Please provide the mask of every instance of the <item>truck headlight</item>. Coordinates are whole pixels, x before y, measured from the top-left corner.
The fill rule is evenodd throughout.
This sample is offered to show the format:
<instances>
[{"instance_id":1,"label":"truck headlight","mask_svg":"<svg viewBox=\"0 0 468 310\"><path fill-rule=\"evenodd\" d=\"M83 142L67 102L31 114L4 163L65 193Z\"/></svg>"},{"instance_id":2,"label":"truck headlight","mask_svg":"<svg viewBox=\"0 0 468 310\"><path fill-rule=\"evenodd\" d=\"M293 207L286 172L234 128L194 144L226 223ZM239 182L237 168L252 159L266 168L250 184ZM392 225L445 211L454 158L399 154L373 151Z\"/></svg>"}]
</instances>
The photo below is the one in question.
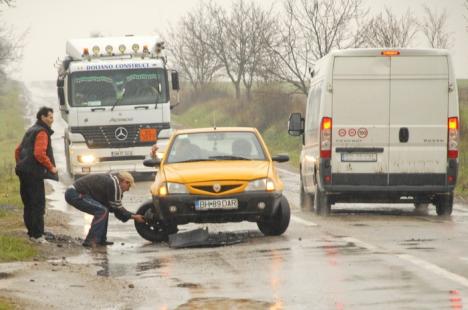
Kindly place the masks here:
<instances>
[{"instance_id":1,"label":"truck headlight","mask_svg":"<svg viewBox=\"0 0 468 310\"><path fill-rule=\"evenodd\" d=\"M184 184L169 182L167 182L166 185L168 194L187 194L188 192L186 187Z\"/></svg>"},{"instance_id":2,"label":"truck headlight","mask_svg":"<svg viewBox=\"0 0 468 310\"><path fill-rule=\"evenodd\" d=\"M247 187L246 187L245 191L274 191L275 189L275 185L272 179L264 178L263 179L259 179L252 181L249 182Z\"/></svg>"},{"instance_id":3,"label":"truck headlight","mask_svg":"<svg viewBox=\"0 0 468 310\"><path fill-rule=\"evenodd\" d=\"M95 162L96 161L96 157L94 155L90 154L86 154L84 155L80 155L78 156L78 160L80 163L87 164L91 164Z\"/></svg>"}]
</instances>

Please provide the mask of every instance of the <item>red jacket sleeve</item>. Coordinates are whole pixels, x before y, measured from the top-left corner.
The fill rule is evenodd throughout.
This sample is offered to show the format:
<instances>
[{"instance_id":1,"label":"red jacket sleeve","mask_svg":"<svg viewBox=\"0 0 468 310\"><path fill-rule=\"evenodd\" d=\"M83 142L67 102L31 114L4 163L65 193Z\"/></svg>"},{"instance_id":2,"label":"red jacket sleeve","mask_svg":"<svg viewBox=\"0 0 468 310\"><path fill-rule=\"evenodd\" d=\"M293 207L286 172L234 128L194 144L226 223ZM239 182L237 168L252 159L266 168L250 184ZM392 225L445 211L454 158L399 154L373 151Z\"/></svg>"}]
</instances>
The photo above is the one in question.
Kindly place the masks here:
<instances>
[{"instance_id":1,"label":"red jacket sleeve","mask_svg":"<svg viewBox=\"0 0 468 310\"><path fill-rule=\"evenodd\" d=\"M53 165L50 159L47 155L46 153L48 145L48 137L46 132L45 131L41 131L37 134L34 147L34 156L36 160L50 171L52 171Z\"/></svg>"},{"instance_id":2,"label":"red jacket sleeve","mask_svg":"<svg viewBox=\"0 0 468 310\"><path fill-rule=\"evenodd\" d=\"M21 144L18 144L15 150L15 158L16 164L19 160L21 149Z\"/></svg>"}]
</instances>

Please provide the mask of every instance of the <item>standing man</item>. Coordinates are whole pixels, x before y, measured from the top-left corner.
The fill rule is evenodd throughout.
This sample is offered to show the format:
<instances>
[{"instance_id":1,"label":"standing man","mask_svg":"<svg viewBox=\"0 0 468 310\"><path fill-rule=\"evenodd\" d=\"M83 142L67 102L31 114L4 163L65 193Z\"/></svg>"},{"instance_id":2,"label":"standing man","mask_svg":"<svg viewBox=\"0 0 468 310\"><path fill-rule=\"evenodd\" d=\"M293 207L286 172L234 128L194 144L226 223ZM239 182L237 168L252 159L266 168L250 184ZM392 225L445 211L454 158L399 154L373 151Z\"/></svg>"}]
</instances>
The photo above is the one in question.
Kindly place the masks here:
<instances>
[{"instance_id":1,"label":"standing man","mask_svg":"<svg viewBox=\"0 0 468 310\"><path fill-rule=\"evenodd\" d=\"M89 231L85 240L82 246L89 247L93 247L101 245L111 245L114 243L107 240L107 233L109 212L113 212L118 219L125 222L131 219L140 223L145 223L143 216L130 212L123 207L121 201L124 192L128 191L134 184L134 180L131 174L127 172L120 172L116 174L89 174L77 180L65 193L65 199L67 203L82 211L94 216Z\"/></svg>"},{"instance_id":2,"label":"standing man","mask_svg":"<svg viewBox=\"0 0 468 310\"><path fill-rule=\"evenodd\" d=\"M20 193L24 207L24 222L31 240L38 243L44 243L48 242L43 238L44 230L45 196L44 179L52 179L58 181L58 176L51 143L51 135L55 132L50 128L54 120L53 109L48 107L41 107L36 116L37 120L35 124L27 130L21 142L17 147L15 151L16 166L15 170L20 180Z\"/></svg>"}]
</instances>

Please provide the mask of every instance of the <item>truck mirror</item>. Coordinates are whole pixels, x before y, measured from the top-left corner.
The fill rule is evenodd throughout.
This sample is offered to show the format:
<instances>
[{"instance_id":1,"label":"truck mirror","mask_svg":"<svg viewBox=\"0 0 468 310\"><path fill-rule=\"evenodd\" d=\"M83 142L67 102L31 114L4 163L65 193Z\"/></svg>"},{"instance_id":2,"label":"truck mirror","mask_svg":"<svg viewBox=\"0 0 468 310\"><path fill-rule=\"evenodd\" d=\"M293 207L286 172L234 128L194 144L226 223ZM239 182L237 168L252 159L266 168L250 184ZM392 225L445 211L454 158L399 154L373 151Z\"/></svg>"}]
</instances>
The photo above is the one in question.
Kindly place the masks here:
<instances>
[{"instance_id":1,"label":"truck mirror","mask_svg":"<svg viewBox=\"0 0 468 310\"><path fill-rule=\"evenodd\" d=\"M171 72L172 88L174 90L180 90L179 81L178 73L177 71L173 71Z\"/></svg>"},{"instance_id":2,"label":"truck mirror","mask_svg":"<svg viewBox=\"0 0 468 310\"><path fill-rule=\"evenodd\" d=\"M66 105L65 104L65 95L63 87L59 87L57 88L59 103L62 106Z\"/></svg>"},{"instance_id":3,"label":"truck mirror","mask_svg":"<svg viewBox=\"0 0 468 310\"><path fill-rule=\"evenodd\" d=\"M62 87L63 89L64 85L64 79L58 78L57 81L56 86L58 87Z\"/></svg>"},{"instance_id":4,"label":"truck mirror","mask_svg":"<svg viewBox=\"0 0 468 310\"><path fill-rule=\"evenodd\" d=\"M288 123L288 133L292 136L298 136L303 134L304 132L304 119L301 114L302 113L291 113Z\"/></svg>"}]
</instances>

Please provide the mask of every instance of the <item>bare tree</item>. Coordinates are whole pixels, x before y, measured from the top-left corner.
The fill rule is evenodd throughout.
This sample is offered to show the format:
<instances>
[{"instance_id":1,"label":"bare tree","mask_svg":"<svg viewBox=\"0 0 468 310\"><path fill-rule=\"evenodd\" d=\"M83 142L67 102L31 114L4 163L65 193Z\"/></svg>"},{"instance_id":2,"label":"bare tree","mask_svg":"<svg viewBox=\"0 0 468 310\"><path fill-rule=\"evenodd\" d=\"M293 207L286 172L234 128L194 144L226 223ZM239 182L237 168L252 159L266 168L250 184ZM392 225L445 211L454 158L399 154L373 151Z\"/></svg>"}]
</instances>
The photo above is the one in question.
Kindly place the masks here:
<instances>
[{"instance_id":1,"label":"bare tree","mask_svg":"<svg viewBox=\"0 0 468 310\"><path fill-rule=\"evenodd\" d=\"M238 15L237 20L240 20L244 15L246 47L246 60L245 69L242 75L243 84L245 88L246 97L248 102L252 100L251 92L254 80L260 73L262 64L265 62L267 47L265 44L273 35L275 20L271 16L271 9L267 11L251 3L246 9L242 9L241 0L237 6L233 6L233 14Z\"/></svg>"},{"instance_id":2,"label":"bare tree","mask_svg":"<svg viewBox=\"0 0 468 310\"><path fill-rule=\"evenodd\" d=\"M212 1L205 5L206 10L209 14L205 32L208 35L202 39L212 50L222 65L226 74L234 86L236 99L240 101L241 97L241 84L243 83L247 91L247 97L250 97L250 92L257 68L261 58L259 54L261 50L262 36L259 32L262 31L259 25L267 21L267 14L262 11L251 2L248 3L244 0L235 0L232 5L232 9L228 12L224 9Z\"/></svg>"},{"instance_id":3,"label":"bare tree","mask_svg":"<svg viewBox=\"0 0 468 310\"><path fill-rule=\"evenodd\" d=\"M210 34L204 31L208 26L206 22L208 19L207 13L201 5L198 8L181 19L178 28L170 30L169 35L171 38L168 42L168 49L174 58L178 66L187 78L197 94L204 90L209 83L211 83L217 71L222 67L217 57L206 43Z\"/></svg>"},{"instance_id":4,"label":"bare tree","mask_svg":"<svg viewBox=\"0 0 468 310\"><path fill-rule=\"evenodd\" d=\"M447 31L447 11L445 10L439 14L436 12L432 11L429 7L424 5L423 7L425 12L425 15L420 25L422 32L428 41L430 46L433 48L443 48L445 49L450 47L452 42L451 38L452 34Z\"/></svg>"},{"instance_id":5,"label":"bare tree","mask_svg":"<svg viewBox=\"0 0 468 310\"><path fill-rule=\"evenodd\" d=\"M411 11L407 10L405 14L399 18L394 14L391 11L387 6L383 12L379 14L370 20L364 31L366 43L367 47L406 47L411 44L418 30L417 20L413 17Z\"/></svg>"},{"instance_id":6,"label":"bare tree","mask_svg":"<svg viewBox=\"0 0 468 310\"><path fill-rule=\"evenodd\" d=\"M364 42L364 38L359 30L361 22L366 18L368 11L363 9L362 0L324 0L320 1L296 0L284 0L284 16L273 40L268 41L270 62L275 64L274 68L265 68L276 78L292 85L299 91L306 94L308 90L307 73L316 60L326 55L333 49L339 48L360 47Z\"/></svg>"}]
</instances>

